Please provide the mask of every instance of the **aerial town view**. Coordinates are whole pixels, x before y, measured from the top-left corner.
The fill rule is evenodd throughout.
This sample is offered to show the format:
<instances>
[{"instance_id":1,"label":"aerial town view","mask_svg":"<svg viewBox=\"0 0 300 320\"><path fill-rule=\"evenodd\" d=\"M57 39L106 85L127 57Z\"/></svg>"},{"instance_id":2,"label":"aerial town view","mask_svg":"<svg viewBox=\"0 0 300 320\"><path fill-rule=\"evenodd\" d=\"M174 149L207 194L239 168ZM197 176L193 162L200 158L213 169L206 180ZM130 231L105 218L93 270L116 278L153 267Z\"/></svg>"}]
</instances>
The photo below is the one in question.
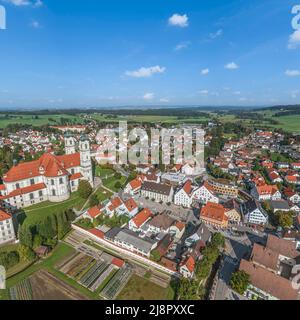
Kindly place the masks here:
<instances>
[{"instance_id":1,"label":"aerial town view","mask_svg":"<svg viewBox=\"0 0 300 320\"><path fill-rule=\"evenodd\" d=\"M116 0L104 1L0 0L0 300L93 300L117 303L121 301L144 301L271 300L300 300L300 1L276 0L185 0Z\"/></svg>"}]
</instances>

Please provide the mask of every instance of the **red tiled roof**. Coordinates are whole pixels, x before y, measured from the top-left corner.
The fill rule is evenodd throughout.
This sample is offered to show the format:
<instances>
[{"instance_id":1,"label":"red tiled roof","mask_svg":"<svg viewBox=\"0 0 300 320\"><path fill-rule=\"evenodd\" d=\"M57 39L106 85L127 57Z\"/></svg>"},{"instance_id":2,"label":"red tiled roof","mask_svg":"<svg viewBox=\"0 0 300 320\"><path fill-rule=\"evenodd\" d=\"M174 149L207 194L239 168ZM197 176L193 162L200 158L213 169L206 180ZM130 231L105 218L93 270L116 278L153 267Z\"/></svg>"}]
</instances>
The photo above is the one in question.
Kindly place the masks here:
<instances>
[{"instance_id":1,"label":"red tiled roof","mask_svg":"<svg viewBox=\"0 0 300 320\"><path fill-rule=\"evenodd\" d=\"M246 272L250 277L250 281L253 286L258 288L264 291L281 300L297 300L298 291L293 289L292 285L290 281L262 267L258 266L251 262L242 259L240 265L239 269Z\"/></svg>"},{"instance_id":2,"label":"red tiled roof","mask_svg":"<svg viewBox=\"0 0 300 320\"><path fill-rule=\"evenodd\" d=\"M98 229L94 228L94 229L89 230L89 232L98 237L102 239L104 239L104 232L103 232Z\"/></svg>"},{"instance_id":3,"label":"red tiled roof","mask_svg":"<svg viewBox=\"0 0 300 320\"><path fill-rule=\"evenodd\" d=\"M79 179L83 177L81 173L76 173L70 176L70 181Z\"/></svg>"},{"instance_id":4,"label":"red tiled roof","mask_svg":"<svg viewBox=\"0 0 300 320\"><path fill-rule=\"evenodd\" d=\"M142 185L141 180L137 178L133 180L130 182L131 189L132 188L134 190L140 189Z\"/></svg>"},{"instance_id":5,"label":"red tiled roof","mask_svg":"<svg viewBox=\"0 0 300 320\"><path fill-rule=\"evenodd\" d=\"M0 210L0 221L4 221L11 218L11 215L2 210Z\"/></svg>"},{"instance_id":6,"label":"red tiled roof","mask_svg":"<svg viewBox=\"0 0 300 320\"><path fill-rule=\"evenodd\" d=\"M213 202L209 202L203 207L202 208L200 213L200 217L206 217L214 220L221 221L227 221L228 219L228 218L225 214L225 209L221 204L211 203Z\"/></svg>"},{"instance_id":7,"label":"red tiled roof","mask_svg":"<svg viewBox=\"0 0 300 320\"><path fill-rule=\"evenodd\" d=\"M111 205L109 207L110 210L113 210L117 208L123 204L123 203L119 197L117 197L111 200Z\"/></svg>"},{"instance_id":8,"label":"red tiled roof","mask_svg":"<svg viewBox=\"0 0 300 320\"><path fill-rule=\"evenodd\" d=\"M128 199L125 203L125 205L129 212L133 211L134 210L138 207L136 203L133 198Z\"/></svg>"},{"instance_id":9,"label":"red tiled roof","mask_svg":"<svg viewBox=\"0 0 300 320\"><path fill-rule=\"evenodd\" d=\"M121 259L117 258L113 258L112 262L111 263L119 268L122 268L124 266L125 262Z\"/></svg>"},{"instance_id":10,"label":"red tiled roof","mask_svg":"<svg viewBox=\"0 0 300 320\"><path fill-rule=\"evenodd\" d=\"M96 217L101 214L101 210L98 206L94 206L96 207L93 207L88 210L88 214L93 218L97 218Z\"/></svg>"},{"instance_id":11,"label":"red tiled roof","mask_svg":"<svg viewBox=\"0 0 300 320\"><path fill-rule=\"evenodd\" d=\"M274 194L278 191L278 187L275 185L270 185L264 184L262 185L258 185L256 186L258 194L261 195L271 194L272 195Z\"/></svg>"},{"instance_id":12,"label":"red tiled roof","mask_svg":"<svg viewBox=\"0 0 300 320\"><path fill-rule=\"evenodd\" d=\"M11 168L3 178L4 182L13 182L26 179L32 178L37 176L44 175L48 177L55 177L68 174L67 169L74 167L80 166L80 154L78 153L73 154L69 155L57 156L47 153L41 156L39 160L21 163Z\"/></svg>"},{"instance_id":13,"label":"red tiled roof","mask_svg":"<svg viewBox=\"0 0 300 320\"><path fill-rule=\"evenodd\" d=\"M6 190L6 186L2 184L1 186L0 184L0 191Z\"/></svg>"},{"instance_id":14,"label":"red tiled roof","mask_svg":"<svg viewBox=\"0 0 300 320\"><path fill-rule=\"evenodd\" d=\"M188 195L191 193L192 189L192 182L193 181L189 180L184 184L183 189Z\"/></svg>"},{"instance_id":15,"label":"red tiled roof","mask_svg":"<svg viewBox=\"0 0 300 320\"><path fill-rule=\"evenodd\" d=\"M150 218L151 218L153 214L152 213L148 208L145 208L135 216L132 220L134 223L138 228L143 224Z\"/></svg>"},{"instance_id":16,"label":"red tiled roof","mask_svg":"<svg viewBox=\"0 0 300 320\"><path fill-rule=\"evenodd\" d=\"M17 189L13 191L9 194L5 196L1 197L0 198L1 199L7 199L13 197L20 196L24 194L26 194L40 190L47 188L45 187L47 186L43 183L38 184L33 185L23 188Z\"/></svg>"},{"instance_id":17,"label":"red tiled roof","mask_svg":"<svg viewBox=\"0 0 300 320\"><path fill-rule=\"evenodd\" d=\"M194 272L195 266L195 261L193 257L191 256L189 256L183 263L191 273Z\"/></svg>"}]
</instances>

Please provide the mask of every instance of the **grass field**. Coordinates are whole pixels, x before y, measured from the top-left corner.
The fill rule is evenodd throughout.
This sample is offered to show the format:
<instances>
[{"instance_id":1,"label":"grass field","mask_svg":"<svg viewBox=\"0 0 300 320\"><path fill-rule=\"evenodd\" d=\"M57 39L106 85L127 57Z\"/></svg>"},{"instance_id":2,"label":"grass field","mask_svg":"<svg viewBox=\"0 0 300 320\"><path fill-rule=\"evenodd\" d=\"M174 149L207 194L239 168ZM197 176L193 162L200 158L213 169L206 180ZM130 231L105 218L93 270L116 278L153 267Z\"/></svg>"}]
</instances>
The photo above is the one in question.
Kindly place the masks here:
<instances>
[{"instance_id":1,"label":"grass field","mask_svg":"<svg viewBox=\"0 0 300 320\"><path fill-rule=\"evenodd\" d=\"M288 116L274 117L273 119L281 123L278 125L270 125L270 127L279 128L283 129L285 131L291 132L300 133L300 115L292 115Z\"/></svg>"},{"instance_id":2,"label":"grass field","mask_svg":"<svg viewBox=\"0 0 300 320\"><path fill-rule=\"evenodd\" d=\"M96 168L96 176L98 176L102 178L105 178L109 176L114 175L116 171L112 169L108 168L105 168L98 166Z\"/></svg>"},{"instance_id":3,"label":"grass field","mask_svg":"<svg viewBox=\"0 0 300 320\"><path fill-rule=\"evenodd\" d=\"M117 298L117 300L172 300L174 295L173 291L170 287L164 288L152 282L147 279L141 277L134 274L131 278L126 286L122 291Z\"/></svg>"},{"instance_id":4,"label":"grass field","mask_svg":"<svg viewBox=\"0 0 300 320\"><path fill-rule=\"evenodd\" d=\"M107 179L103 179L103 185L109 189L115 192L117 192L120 190L114 185L118 182L120 182L121 186L123 187L127 179L123 176L119 179L114 178L116 177L112 177Z\"/></svg>"},{"instance_id":5,"label":"grass field","mask_svg":"<svg viewBox=\"0 0 300 320\"><path fill-rule=\"evenodd\" d=\"M40 115L36 117L31 115L11 115L7 116L2 114L0 116L0 128L4 128L9 125L16 124L24 124L36 126L47 125L45 124L55 125L59 125L61 124L60 119L63 118L68 119L68 120L73 122L80 123L82 122L82 118L78 116L64 115L65 114L59 115Z\"/></svg>"},{"instance_id":6,"label":"grass field","mask_svg":"<svg viewBox=\"0 0 300 320\"><path fill-rule=\"evenodd\" d=\"M110 198L111 198L112 194L112 193L100 187L96 192L96 195L100 202L102 202Z\"/></svg>"}]
</instances>

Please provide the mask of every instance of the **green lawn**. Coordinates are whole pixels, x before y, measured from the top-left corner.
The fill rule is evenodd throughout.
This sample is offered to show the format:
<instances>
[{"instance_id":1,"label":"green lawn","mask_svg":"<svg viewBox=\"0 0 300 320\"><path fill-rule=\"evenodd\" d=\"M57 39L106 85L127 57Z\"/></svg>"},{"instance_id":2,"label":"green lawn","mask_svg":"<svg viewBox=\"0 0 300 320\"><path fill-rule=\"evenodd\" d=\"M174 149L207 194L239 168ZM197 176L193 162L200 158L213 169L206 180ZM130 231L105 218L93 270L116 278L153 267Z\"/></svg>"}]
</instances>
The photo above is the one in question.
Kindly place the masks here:
<instances>
[{"instance_id":1,"label":"green lawn","mask_svg":"<svg viewBox=\"0 0 300 320\"><path fill-rule=\"evenodd\" d=\"M114 177L109 178L107 179L103 179L102 181L104 186L109 189L115 192L117 192L120 190L114 186L119 181L122 187L123 187L127 179L125 178L127 177L122 176L121 179L117 179Z\"/></svg>"},{"instance_id":2,"label":"green lawn","mask_svg":"<svg viewBox=\"0 0 300 320\"><path fill-rule=\"evenodd\" d=\"M86 200L79 197L78 193L74 192L76 193L71 194L71 197L67 200L63 202L59 203L53 203L48 201L34 205L30 207L24 209L24 212L26 216L25 223L29 223L29 224L33 223L37 220L39 220L41 215L45 216L54 214L58 212L65 211L69 209L74 208L78 210L83 206Z\"/></svg>"},{"instance_id":3,"label":"green lawn","mask_svg":"<svg viewBox=\"0 0 300 320\"><path fill-rule=\"evenodd\" d=\"M102 202L106 200L111 198L112 194L112 193L107 190L104 189L100 187L96 192L97 193L95 193L100 202Z\"/></svg>"},{"instance_id":4,"label":"green lawn","mask_svg":"<svg viewBox=\"0 0 300 320\"><path fill-rule=\"evenodd\" d=\"M96 176L98 176L102 178L106 178L107 177L115 174L115 170L109 168L105 168L98 166L96 168Z\"/></svg>"},{"instance_id":5,"label":"green lawn","mask_svg":"<svg viewBox=\"0 0 300 320\"><path fill-rule=\"evenodd\" d=\"M141 277L134 274L129 281L126 286L122 291L117 298L117 300L171 300L175 297L173 291L170 287L164 288L154 283L147 279Z\"/></svg>"},{"instance_id":6,"label":"green lawn","mask_svg":"<svg viewBox=\"0 0 300 320\"><path fill-rule=\"evenodd\" d=\"M279 122L281 124L277 125L270 125L270 127L280 128L284 130L284 131L291 132L300 133L300 115L292 115L288 116L274 117L273 119Z\"/></svg>"}]
</instances>

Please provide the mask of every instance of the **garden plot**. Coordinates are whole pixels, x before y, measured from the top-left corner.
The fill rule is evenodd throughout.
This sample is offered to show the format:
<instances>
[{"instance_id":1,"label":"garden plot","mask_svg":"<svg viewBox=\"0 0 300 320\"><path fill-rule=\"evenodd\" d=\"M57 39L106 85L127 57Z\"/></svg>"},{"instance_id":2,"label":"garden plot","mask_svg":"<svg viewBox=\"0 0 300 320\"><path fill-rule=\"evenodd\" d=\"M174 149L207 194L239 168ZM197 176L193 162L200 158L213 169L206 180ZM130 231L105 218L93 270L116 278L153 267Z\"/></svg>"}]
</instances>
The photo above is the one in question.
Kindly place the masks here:
<instances>
[{"instance_id":1,"label":"garden plot","mask_svg":"<svg viewBox=\"0 0 300 320\"><path fill-rule=\"evenodd\" d=\"M85 287L88 288L93 285L93 284L102 273L107 269L108 265L106 262L102 261L98 261L91 269L82 276L79 282L81 284Z\"/></svg>"},{"instance_id":2,"label":"garden plot","mask_svg":"<svg viewBox=\"0 0 300 320\"><path fill-rule=\"evenodd\" d=\"M103 259L96 259L87 254L79 253L72 257L61 266L60 271L62 272L82 286L93 292L94 292L98 289L101 290L100 287L101 285L105 286L106 282L105 281L109 282L111 276L113 275L112 272L118 268L116 265L112 264L113 257L109 255L103 255Z\"/></svg>"},{"instance_id":3,"label":"garden plot","mask_svg":"<svg viewBox=\"0 0 300 320\"><path fill-rule=\"evenodd\" d=\"M121 291L126 285L130 278L133 272L132 268L130 265L126 264L125 266L118 271L104 288L101 293L100 295L105 299L109 300L113 300Z\"/></svg>"},{"instance_id":4,"label":"garden plot","mask_svg":"<svg viewBox=\"0 0 300 320\"><path fill-rule=\"evenodd\" d=\"M15 286L9 289L10 299L13 300L32 300L33 298L33 294L31 285L29 279L26 279L22 281Z\"/></svg>"}]
</instances>

